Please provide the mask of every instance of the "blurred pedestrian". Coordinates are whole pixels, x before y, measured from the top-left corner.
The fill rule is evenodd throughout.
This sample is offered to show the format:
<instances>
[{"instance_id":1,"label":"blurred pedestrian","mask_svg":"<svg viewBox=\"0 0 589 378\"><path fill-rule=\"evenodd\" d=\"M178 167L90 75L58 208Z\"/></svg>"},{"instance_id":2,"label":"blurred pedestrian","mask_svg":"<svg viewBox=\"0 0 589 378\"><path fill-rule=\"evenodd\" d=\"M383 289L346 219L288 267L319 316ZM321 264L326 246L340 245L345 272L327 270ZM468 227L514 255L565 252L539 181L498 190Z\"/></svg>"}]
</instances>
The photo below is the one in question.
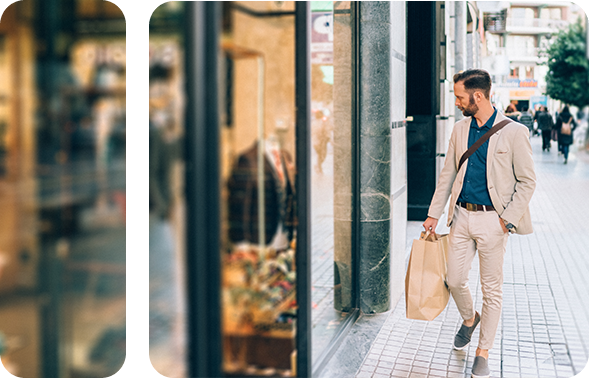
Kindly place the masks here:
<instances>
[{"instance_id":1,"label":"blurred pedestrian","mask_svg":"<svg viewBox=\"0 0 589 378\"><path fill-rule=\"evenodd\" d=\"M533 124L534 122L532 114L529 112L528 108L524 108L523 111L520 116L519 121L521 123L528 127L530 137L533 136L534 131L533 128Z\"/></svg>"},{"instance_id":2,"label":"blurred pedestrian","mask_svg":"<svg viewBox=\"0 0 589 378\"><path fill-rule=\"evenodd\" d=\"M546 106L543 106L538 110L534 116L534 121L537 121L538 127L541 131L542 135L542 142L543 140L542 149L544 151L550 151L551 141L551 136L554 125L553 119Z\"/></svg>"},{"instance_id":3,"label":"blurred pedestrian","mask_svg":"<svg viewBox=\"0 0 589 378\"><path fill-rule=\"evenodd\" d=\"M517 109L513 103L510 103L505 110L505 116L515 121L519 122L519 121L521 114Z\"/></svg>"},{"instance_id":4,"label":"blurred pedestrian","mask_svg":"<svg viewBox=\"0 0 589 378\"><path fill-rule=\"evenodd\" d=\"M528 131L523 125L509 120L492 106L489 97L491 86L491 77L485 70L472 69L454 75L454 94L456 98L456 105L466 117L454 125L443 168L423 226L426 230L434 232L449 199L448 224L450 228L447 267L447 284L464 321L454 340L454 348L461 351L470 344L471 337L480 321L480 336L472 370L472 377L490 377L488 362L489 351L493 346L501 314L503 274L503 262L509 233L528 234L532 232L532 224L528 205L536 186L536 180ZM470 267L478 249L480 277L483 298L482 313L475 311L468 281ZM461 156L485 134L500 123L504 126L478 147L461 167Z\"/></svg>"},{"instance_id":5,"label":"blurred pedestrian","mask_svg":"<svg viewBox=\"0 0 589 378\"><path fill-rule=\"evenodd\" d=\"M176 286L180 275L177 262L176 249L177 243L173 221L174 207L174 193L172 183L177 147L170 136L170 131L173 121L171 110L171 105L173 100L172 81L174 73L170 67L156 63L150 67L149 74L149 232L149 300L150 342L151 346L164 344L171 335L171 331L166 325L173 324L177 313L177 309L181 308L182 302Z\"/></svg>"},{"instance_id":6,"label":"blurred pedestrian","mask_svg":"<svg viewBox=\"0 0 589 378\"><path fill-rule=\"evenodd\" d=\"M577 125L572 115L569 110L568 106L565 106L559 115L556 122L555 128L558 134L558 143L562 148L562 152L564 156L564 164L567 164L568 160L569 150L570 146L573 142L573 132Z\"/></svg>"},{"instance_id":7,"label":"blurred pedestrian","mask_svg":"<svg viewBox=\"0 0 589 378\"><path fill-rule=\"evenodd\" d=\"M321 110L317 110L315 113L315 119L312 124L313 142L313 146L317 154L317 163L315 167L317 173L323 174L322 165L327 155L328 142L331 140L331 136L333 129L330 125L330 118Z\"/></svg>"}]
</instances>

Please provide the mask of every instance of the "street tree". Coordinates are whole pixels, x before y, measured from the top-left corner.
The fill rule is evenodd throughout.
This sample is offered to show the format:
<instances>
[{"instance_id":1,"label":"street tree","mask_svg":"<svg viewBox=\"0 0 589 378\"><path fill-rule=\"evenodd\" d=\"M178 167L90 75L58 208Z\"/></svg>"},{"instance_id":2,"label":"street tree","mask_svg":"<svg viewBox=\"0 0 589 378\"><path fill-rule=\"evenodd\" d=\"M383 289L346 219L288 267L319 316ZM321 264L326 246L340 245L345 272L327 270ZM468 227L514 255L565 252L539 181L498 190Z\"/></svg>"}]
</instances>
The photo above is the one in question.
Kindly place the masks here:
<instances>
[{"instance_id":1,"label":"street tree","mask_svg":"<svg viewBox=\"0 0 589 378\"><path fill-rule=\"evenodd\" d=\"M546 94L552 98L560 101L564 103L576 106L580 109L589 104L589 61L586 54L586 34L579 19L576 23L570 24L568 28L559 32L554 42L545 50L548 58L548 72L546 76Z\"/></svg>"}]
</instances>

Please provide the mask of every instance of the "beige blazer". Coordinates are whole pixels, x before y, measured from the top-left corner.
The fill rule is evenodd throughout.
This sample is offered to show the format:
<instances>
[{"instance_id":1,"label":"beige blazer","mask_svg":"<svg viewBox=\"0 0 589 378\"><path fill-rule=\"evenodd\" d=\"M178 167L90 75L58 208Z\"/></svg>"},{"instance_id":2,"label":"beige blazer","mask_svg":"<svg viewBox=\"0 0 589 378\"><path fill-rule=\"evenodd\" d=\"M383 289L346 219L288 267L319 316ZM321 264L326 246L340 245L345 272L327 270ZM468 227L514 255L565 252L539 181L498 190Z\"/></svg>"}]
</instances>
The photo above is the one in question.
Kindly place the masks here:
<instances>
[{"instance_id":1,"label":"beige blazer","mask_svg":"<svg viewBox=\"0 0 589 378\"><path fill-rule=\"evenodd\" d=\"M536 179L528 128L520 123L512 122L490 137L487 158L487 185L492 203L501 218L513 224L517 234L528 234L533 232L529 208L529 204L536 185ZM457 168L461 157L468 148L468 139L471 117L466 117L454 125L444 165L428 212L428 216L436 219L440 219L449 197L450 201L447 226L451 226L454 213L454 206L461 192L468 161L464 163L458 173ZM494 125L507 118L501 113L497 112Z\"/></svg>"}]
</instances>

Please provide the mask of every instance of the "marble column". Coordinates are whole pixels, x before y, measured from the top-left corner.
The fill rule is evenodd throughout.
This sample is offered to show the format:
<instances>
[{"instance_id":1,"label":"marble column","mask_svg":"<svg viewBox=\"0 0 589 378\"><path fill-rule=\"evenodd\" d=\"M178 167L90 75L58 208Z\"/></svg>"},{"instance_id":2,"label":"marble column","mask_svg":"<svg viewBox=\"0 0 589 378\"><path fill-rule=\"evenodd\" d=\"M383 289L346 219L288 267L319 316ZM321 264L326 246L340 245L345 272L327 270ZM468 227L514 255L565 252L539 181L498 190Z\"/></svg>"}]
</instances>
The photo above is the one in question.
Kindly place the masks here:
<instances>
[{"instance_id":1,"label":"marble column","mask_svg":"<svg viewBox=\"0 0 589 378\"><path fill-rule=\"evenodd\" d=\"M361 83L360 106L360 203L360 308L365 313L375 313L387 311L391 304L390 288L391 228L391 68L391 6L389 2L361 2L360 23L360 67Z\"/></svg>"}]
</instances>

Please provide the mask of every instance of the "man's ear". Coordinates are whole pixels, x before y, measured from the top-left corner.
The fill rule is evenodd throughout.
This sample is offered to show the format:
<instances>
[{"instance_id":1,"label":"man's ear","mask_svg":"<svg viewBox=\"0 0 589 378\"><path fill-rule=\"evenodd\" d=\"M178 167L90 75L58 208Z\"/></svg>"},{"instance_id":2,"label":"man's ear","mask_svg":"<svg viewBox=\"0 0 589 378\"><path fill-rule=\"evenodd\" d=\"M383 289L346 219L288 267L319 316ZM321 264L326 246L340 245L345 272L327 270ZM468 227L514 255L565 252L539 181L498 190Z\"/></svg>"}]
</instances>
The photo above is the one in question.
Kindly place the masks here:
<instances>
[{"instance_id":1,"label":"man's ear","mask_svg":"<svg viewBox=\"0 0 589 378\"><path fill-rule=\"evenodd\" d=\"M475 101L480 101L484 98L484 94L483 93L479 91L475 91L473 95L475 99Z\"/></svg>"}]
</instances>

